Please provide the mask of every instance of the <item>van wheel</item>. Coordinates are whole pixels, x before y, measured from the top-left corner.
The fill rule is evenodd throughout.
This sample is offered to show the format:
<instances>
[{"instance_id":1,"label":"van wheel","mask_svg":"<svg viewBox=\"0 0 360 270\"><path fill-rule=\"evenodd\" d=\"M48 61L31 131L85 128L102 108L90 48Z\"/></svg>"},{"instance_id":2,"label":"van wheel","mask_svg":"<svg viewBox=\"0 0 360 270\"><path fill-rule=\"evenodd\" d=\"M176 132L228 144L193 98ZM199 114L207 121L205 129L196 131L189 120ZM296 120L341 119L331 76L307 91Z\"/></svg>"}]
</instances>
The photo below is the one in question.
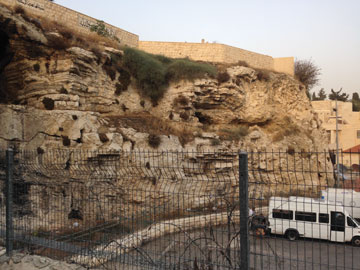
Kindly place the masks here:
<instances>
[{"instance_id":1,"label":"van wheel","mask_svg":"<svg viewBox=\"0 0 360 270\"><path fill-rule=\"evenodd\" d=\"M354 237L352 240L352 244L355 246L360 247L360 237L358 236Z\"/></svg>"},{"instance_id":2,"label":"van wheel","mask_svg":"<svg viewBox=\"0 0 360 270\"><path fill-rule=\"evenodd\" d=\"M290 241L294 241L298 239L299 235L299 233L295 230L290 230L286 232L286 236Z\"/></svg>"}]
</instances>

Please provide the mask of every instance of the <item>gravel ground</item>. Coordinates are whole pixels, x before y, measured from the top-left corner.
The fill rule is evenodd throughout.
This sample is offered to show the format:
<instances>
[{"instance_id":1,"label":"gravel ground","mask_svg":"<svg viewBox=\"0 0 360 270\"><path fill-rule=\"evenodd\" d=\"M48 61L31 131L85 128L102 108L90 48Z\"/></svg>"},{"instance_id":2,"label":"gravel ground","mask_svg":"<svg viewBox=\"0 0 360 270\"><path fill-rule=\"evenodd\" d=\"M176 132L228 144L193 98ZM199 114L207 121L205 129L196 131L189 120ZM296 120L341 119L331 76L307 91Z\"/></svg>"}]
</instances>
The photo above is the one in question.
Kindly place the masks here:
<instances>
[{"instance_id":1,"label":"gravel ground","mask_svg":"<svg viewBox=\"0 0 360 270\"><path fill-rule=\"evenodd\" d=\"M45 270L84 270L87 268L74 264L70 264L62 261L58 261L54 260L44 257L34 255L30 255L22 253L14 253L10 259L5 252L5 248L0 247L0 270L36 270L40 269Z\"/></svg>"}]
</instances>

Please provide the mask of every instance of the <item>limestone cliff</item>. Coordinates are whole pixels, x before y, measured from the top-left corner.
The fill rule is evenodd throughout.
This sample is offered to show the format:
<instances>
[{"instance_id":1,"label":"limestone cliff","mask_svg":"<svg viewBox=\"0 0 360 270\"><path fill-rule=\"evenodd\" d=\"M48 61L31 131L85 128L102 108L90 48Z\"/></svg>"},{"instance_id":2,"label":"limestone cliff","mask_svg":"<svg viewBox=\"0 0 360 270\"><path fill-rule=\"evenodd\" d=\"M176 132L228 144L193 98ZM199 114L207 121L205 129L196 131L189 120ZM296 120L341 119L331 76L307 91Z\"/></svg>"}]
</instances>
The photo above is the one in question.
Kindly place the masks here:
<instances>
[{"instance_id":1,"label":"limestone cliff","mask_svg":"<svg viewBox=\"0 0 360 270\"><path fill-rule=\"evenodd\" d=\"M103 52L93 48L87 49L61 44L66 38L66 32L45 31L35 19L30 19L21 14L15 14L2 6L0 19L2 40L1 61L1 100L3 104L15 104L23 106L2 106L2 121L9 122L3 117L13 115L14 120L23 123L16 126L17 135L13 137L3 128L1 138L18 141L22 148L47 147L48 144L62 146L62 138L69 137L71 148L107 148L111 145L117 149L123 149L122 142L114 144L112 140L101 141L98 135L102 133L110 137L122 133L121 128L134 128L136 131L127 131L127 135L133 140L132 147L151 148L147 143L141 142L139 133L178 136L182 145L173 137L172 145L166 145L166 140L159 145L160 149L192 149L201 150L201 147L225 148L276 149L317 150L326 148L326 140L307 98L303 86L291 77L283 74L269 73L262 77L262 72L241 66L229 66L226 71L231 76L225 81L208 78L192 82L182 81L170 85L163 99L154 107L149 100L140 95L134 83L124 86L122 70L111 70L112 57L122 58L122 51L102 46ZM246 136L236 136L239 125L250 133ZM158 123L161 127L154 127L154 123ZM220 137L220 143L213 141ZM4 139L1 146L5 146Z\"/></svg>"},{"instance_id":2,"label":"limestone cliff","mask_svg":"<svg viewBox=\"0 0 360 270\"><path fill-rule=\"evenodd\" d=\"M198 154L177 156L171 159L176 163L190 160L200 168L206 163L207 168L215 168L232 175L228 178L234 180L236 172L234 165L235 156L220 153L233 152L242 149L262 151L283 150L291 154L295 151L325 151L327 144L326 137L306 95L305 88L291 76L258 70L243 66L221 66L225 79L207 77L193 81L183 80L170 84L165 94L156 106L139 91L136 83L126 70L113 68L114 59L121 59L124 51L100 45L95 48L88 45L82 46L82 42L57 29L45 30L38 21L16 13L0 6L1 43L0 54L0 102L0 149L12 145L19 149L36 149L39 155L55 148L104 150L129 151L136 149L163 151L175 150L184 151L215 151L219 153L211 155ZM237 183L231 180L220 187L214 183L203 189L195 190L196 173L182 172L183 183L171 184L176 191L186 190L193 182L197 205L204 205L208 194L220 188L236 194ZM151 199L164 203L172 198L163 194L167 189L165 174L157 174L157 184L150 181L146 187L155 193ZM250 165L256 169L267 170L267 164L283 165L280 157L263 156ZM310 170L309 175L300 181L326 185L333 180L327 175L323 176ZM76 197L79 202L82 194L73 192L70 184L64 194L70 194L65 204L70 212ZM331 171L330 159L318 160L312 155L305 157L311 162L317 162L322 171ZM271 168L273 174L267 181L273 184L279 169ZM144 179L144 172L139 171L133 175L135 183L139 179ZM298 155L291 167L304 163L303 156ZM145 198L133 198L134 205L145 204ZM85 189L89 188L85 178L77 177ZM72 178L70 169L62 180L67 181ZM288 177L286 182L297 181L295 174ZM48 189L48 193L57 196L62 192ZM152 156L152 162L159 162L162 156ZM85 212L88 206L78 204L77 208ZM33 209L42 209L38 202L34 202ZM64 161L72 159L70 151ZM217 176L203 174L206 179ZM193 201L188 201L188 205L196 205ZM35 176L27 175L32 182ZM134 160L144 165L143 160ZM127 185L121 180L118 185ZM120 175L113 174L114 179ZM57 177L53 174L47 177Z\"/></svg>"}]
</instances>

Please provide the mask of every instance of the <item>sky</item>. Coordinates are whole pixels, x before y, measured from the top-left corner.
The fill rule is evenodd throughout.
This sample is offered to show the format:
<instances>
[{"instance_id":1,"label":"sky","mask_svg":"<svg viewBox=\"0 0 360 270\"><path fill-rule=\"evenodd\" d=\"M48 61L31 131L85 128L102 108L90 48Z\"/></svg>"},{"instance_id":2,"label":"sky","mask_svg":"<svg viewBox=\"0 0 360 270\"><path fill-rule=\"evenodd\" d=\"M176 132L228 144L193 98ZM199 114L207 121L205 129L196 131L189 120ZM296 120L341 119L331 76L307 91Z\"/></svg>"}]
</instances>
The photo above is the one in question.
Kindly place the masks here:
<instances>
[{"instance_id":1,"label":"sky","mask_svg":"<svg viewBox=\"0 0 360 270\"><path fill-rule=\"evenodd\" d=\"M180 1L162 0L133 0L129 1L119 0L55 0L56 3L75 10L111 24L138 35L141 41L156 41L199 42L203 39L209 42L216 42L276 57L283 57L292 56L299 60L312 60L321 70L320 83L311 90L317 91L323 87L328 94L332 88L337 91L341 88L351 96L354 91L360 93L360 0L221 0L184 0Z\"/></svg>"}]
</instances>

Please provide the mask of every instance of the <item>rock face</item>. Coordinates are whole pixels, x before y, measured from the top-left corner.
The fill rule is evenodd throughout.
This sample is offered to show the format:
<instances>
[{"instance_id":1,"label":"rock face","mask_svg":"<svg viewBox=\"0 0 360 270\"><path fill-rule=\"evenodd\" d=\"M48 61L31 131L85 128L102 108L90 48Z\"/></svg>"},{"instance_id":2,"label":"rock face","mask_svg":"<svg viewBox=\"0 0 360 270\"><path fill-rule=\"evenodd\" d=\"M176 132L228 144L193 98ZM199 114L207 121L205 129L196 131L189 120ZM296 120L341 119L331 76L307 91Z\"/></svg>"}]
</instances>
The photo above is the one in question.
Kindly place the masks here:
<instances>
[{"instance_id":1,"label":"rock face","mask_svg":"<svg viewBox=\"0 0 360 270\"><path fill-rule=\"evenodd\" d=\"M80 211L83 219L94 223L96 214L90 209L102 209L84 199L84 194L99 196L92 188L95 184L109 190L104 205L123 203L127 208L140 210L155 202L159 205L176 204L175 194L188 192L192 195L186 198L183 210L190 207L206 207L215 203L216 194L238 195L237 154L239 149L264 152L274 149L292 154L288 170L295 171L296 166L303 166L306 175L299 180L295 172L282 178L281 172L286 165L279 155L260 155L248 165L255 171L270 172L261 182L268 187L267 192L255 190L256 197L269 196L278 192L275 185L280 179L288 184L300 181L305 189L333 183L332 176L319 174L308 166L313 163L322 171L332 172L332 166L328 157L320 159L313 155L293 155L299 151L325 151L327 144L326 136L319 123L306 96L305 88L293 78L284 74L271 73L242 66L231 66L226 69L229 78L225 80L207 78L171 84L164 96L155 107L137 89L134 81L124 87L124 71L109 68L112 58L122 58L122 51L103 47L101 51L77 46L61 46L61 42L66 39L64 33L44 31L35 21L14 13L4 7L0 7L0 35L4 37L0 52L0 96L3 103L0 107L0 147L3 149L11 145L19 149L36 149L33 160L44 175L29 170L22 180L33 183L28 194L48 194L39 200L31 200L30 211L38 218L45 218L56 227L62 224L59 219L66 219L73 210ZM105 182L99 175L89 174L87 169L80 173L77 163L86 162L86 168L91 168L94 155L104 163L110 156L95 154L73 154L77 150L111 150L116 152L118 163L130 167L131 178L123 172L112 171ZM58 148L69 149L61 156L57 170L51 168L51 151ZM52 216L44 210L50 204L55 209L66 208L63 215ZM137 149L161 152L136 158L132 151ZM120 205L115 211L109 211L104 219L111 220L123 210ZM61 190L43 184L51 180L63 184L65 188ZM162 151L184 151L185 153L169 156L165 163ZM131 193L135 186L140 192L136 195ZM151 191L151 197L143 195L146 190ZM60 199L46 201L47 196ZM282 191L286 193L290 191L288 186Z\"/></svg>"}]
</instances>

